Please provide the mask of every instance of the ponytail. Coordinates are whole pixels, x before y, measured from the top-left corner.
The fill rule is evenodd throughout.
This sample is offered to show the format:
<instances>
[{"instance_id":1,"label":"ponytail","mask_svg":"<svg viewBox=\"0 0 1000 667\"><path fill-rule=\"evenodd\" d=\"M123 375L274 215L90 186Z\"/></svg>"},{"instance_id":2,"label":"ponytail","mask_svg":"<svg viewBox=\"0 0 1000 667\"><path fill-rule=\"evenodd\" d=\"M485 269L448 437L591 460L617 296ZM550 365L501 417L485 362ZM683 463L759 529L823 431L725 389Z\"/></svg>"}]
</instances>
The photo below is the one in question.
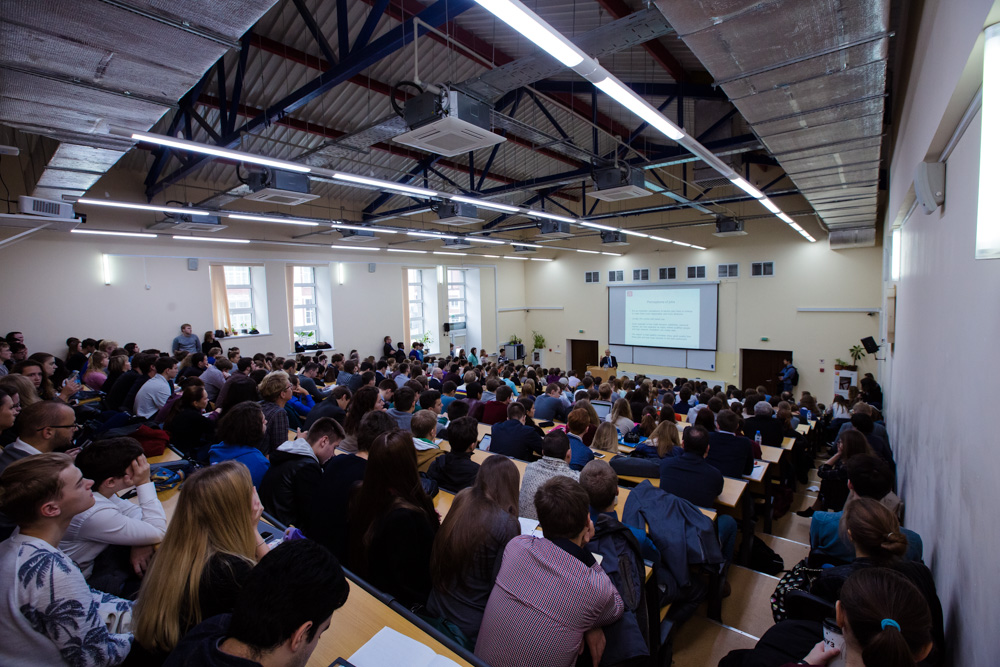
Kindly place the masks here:
<instances>
[{"instance_id":1,"label":"ponytail","mask_svg":"<svg viewBox=\"0 0 1000 667\"><path fill-rule=\"evenodd\" d=\"M881 565L888 565L901 559L906 552L908 545L907 537L903 534L896 515L875 499L860 497L851 501L845 508L842 518L842 527L845 531L850 531L850 540L856 547L860 547L872 560Z\"/></svg>"},{"instance_id":2,"label":"ponytail","mask_svg":"<svg viewBox=\"0 0 1000 667\"><path fill-rule=\"evenodd\" d=\"M905 577L890 569L876 567L858 570L846 580L841 593L840 602L851 633L860 645L864 664L869 667L914 667L927 646L932 643L930 609L920 590Z\"/></svg>"}]
</instances>

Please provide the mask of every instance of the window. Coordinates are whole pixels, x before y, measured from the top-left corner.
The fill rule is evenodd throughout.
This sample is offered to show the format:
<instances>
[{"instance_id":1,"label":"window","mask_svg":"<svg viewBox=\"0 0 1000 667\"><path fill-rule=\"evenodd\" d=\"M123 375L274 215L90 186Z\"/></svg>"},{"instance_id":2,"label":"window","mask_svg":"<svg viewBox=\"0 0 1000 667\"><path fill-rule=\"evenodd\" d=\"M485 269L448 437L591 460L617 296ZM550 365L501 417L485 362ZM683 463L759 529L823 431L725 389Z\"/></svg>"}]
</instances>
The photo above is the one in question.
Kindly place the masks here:
<instances>
[{"instance_id":1,"label":"window","mask_svg":"<svg viewBox=\"0 0 1000 667\"><path fill-rule=\"evenodd\" d=\"M623 271L619 270L617 271L609 271L608 282L624 282Z\"/></svg>"},{"instance_id":2,"label":"window","mask_svg":"<svg viewBox=\"0 0 1000 667\"><path fill-rule=\"evenodd\" d=\"M738 264L720 264L718 267L718 278L734 278L738 277Z\"/></svg>"},{"instance_id":3,"label":"window","mask_svg":"<svg viewBox=\"0 0 1000 667\"><path fill-rule=\"evenodd\" d=\"M415 340L423 336L425 332L423 270L419 269L407 269L408 285L408 297L409 319L410 339Z\"/></svg>"},{"instance_id":4,"label":"window","mask_svg":"<svg viewBox=\"0 0 1000 667\"><path fill-rule=\"evenodd\" d=\"M773 262L753 262L751 265L751 276L774 276L774 271Z\"/></svg>"},{"instance_id":5,"label":"window","mask_svg":"<svg viewBox=\"0 0 1000 667\"><path fill-rule=\"evenodd\" d=\"M703 265L699 266L687 266L687 277L690 281L690 279L704 279L706 276L706 267Z\"/></svg>"},{"instance_id":6,"label":"window","mask_svg":"<svg viewBox=\"0 0 1000 667\"><path fill-rule=\"evenodd\" d=\"M293 326L297 339L304 341L314 342L319 340L318 323L318 307L316 272L315 267L295 266L292 268L293 278Z\"/></svg>"},{"instance_id":7,"label":"window","mask_svg":"<svg viewBox=\"0 0 1000 667\"><path fill-rule=\"evenodd\" d=\"M448 285L448 319L449 323L462 323L467 321L466 302L466 277L464 271L455 269L448 269L447 273Z\"/></svg>"},{"instance_id":8,"label":"window","mask_svg":"<svg viewBox=\"0 0 1000 667\"><path fill-rule=\"evenodd\" d=\"M600 271L593 271L591 272L585 272L585 283L600 283Z\"/></svg>"},{"instance_id":9,"label":"window","mask_svg":"<svg viewBox=\"0 0 1000 667\"><path fill-rule=\"evenodd\" d=\"M632 281L649 281L649 269L633 269L632 276Z\"/></svg>"},{"instance_id":10,"label":"window","mask_svg":"<svg viewBox=\"0 0 1000 667\"><path fill-rule=\"evenodd\" d=\"M664 268L659 268L659 280L676 280L676 267L668 267Z\"/></svg>"},{"instance_id":11,"label":"window","mask_svg":"<svg viewBox=\"0 0 1000 667\"><path fill-rule=\"evenodd\" d=\"M254 325L254 307L253 290L251 278L251 268L247 266L224 266L226 293L231 325L236 331L250 330Z\"/></svg>"}]
</instances>

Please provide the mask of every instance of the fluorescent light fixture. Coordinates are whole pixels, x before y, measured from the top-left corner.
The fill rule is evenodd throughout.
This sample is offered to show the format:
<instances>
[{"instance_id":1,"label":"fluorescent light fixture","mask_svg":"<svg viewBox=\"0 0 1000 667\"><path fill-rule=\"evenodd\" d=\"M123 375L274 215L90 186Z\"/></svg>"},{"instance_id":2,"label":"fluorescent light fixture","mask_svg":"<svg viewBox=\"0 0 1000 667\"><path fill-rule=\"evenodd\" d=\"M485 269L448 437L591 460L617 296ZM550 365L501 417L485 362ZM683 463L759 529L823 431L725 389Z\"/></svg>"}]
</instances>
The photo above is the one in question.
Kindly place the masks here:
<instances>
[{"instance_id":1,"label":"fluorescent light fixture","mask_svg":"<svg viewBox=\"0 0 1000 667\"><path fill-rule=\"evenodd\" d=\"M309 220L293 218L287 218L267 216L230 213L227 213L226 217L233 219L273 223L284 224L312 226L317 226L321 223Z\"/></svg>"},{"instance_id":2,"label":"fluorescent light fixture","mask_svg":"<svg viewBox=\"0 0 1000 667\"><path fill-rule=\"evenodd\" d=\"M517 242L511 242L516 245L529 248L540 249L544 249L546 246L536 244Z\"/></svg>"},{"instance_id":3,"label":"fluorescent light fixture","mask_svg":"<svg viewBox=\"0 0 1000 667\"><path fill-rule=\"evenodd\" d=\"M377 247L365 247L346 245L332 245L329 247L333 249L344 250L350 250L373 251L377 251L381 249Z\"/></svg>"},{"instance_id":4,"label":"fluorescent light fixture","mask_svg":"<svg viewBox=\"0 0 1000 667\"><path fill-rule=\"evenodd\" d=\"M643 238L649 238L648 234L632 231L623 228L618 230L620 232L625 234Z\"/></svg>"},{"instance_id":5,"label":"fluorescent light fixture","mask_svg":"<svg viewBox=\"0 0 1000 667\"><path fill-rule=\"evenodd\" d=\"M816 242L816 239L806 232L802 231L804 232L800 232L801 235L809 241L812 242Z\"/></svg>"},{"instance_id":6,"label":"fluorescent light fixture","mask_svg":"<svg viewBox=\"0 0 1000 667\"><path fill-rule=\"evenodd\" d=\"M619 257L622 256L621 253L617 253L609 252L602 251L601 253L602 255Z\"/></svg>"},{"instance_id":7,"label":"fluorescent light fixture","mask_svg":"<svg viewBox=\"0 0 1000 667\"><path fill-rule=\"evenodd\" d=\"M98 230L72 229L71 233L81 234L100 235L123 237L146 238L157 238L156 234L124 232Z\"/></svg>"},{"instance_id":8,"label":"fluorescent light fixture","mask_svg":"<svg viewBox=\"0 0 1000 667\"><path fill-rule=\"evenodd\" d=\"M109 257L106 253L102 255L102 269L104 284L107 285L111 285L111 278L109 261Z\"/></svg>"},{"instance_id":9,"label":"fluorescent light fixture","mask_svg":"<svg viewBox=\"0 0 1000 667\"><path fill-rule=\"evenodd\" d=\"M141 210L158 212L181 213L186 213L192 215L210 215L211 212L198 209L163 205L143 204L86 198L78 198L77 203L83 204Z\"/></svg>"},{"instance_id":10,"label":"fluorescent light fixture","mask_svg":"<svg viewBox=\"0 0 1000 667\"><path fill-rule=\"evenodd\" d=\"M230 150L208 146L204 144L141 131L117 130L111 130L116 134L124 134L138 140L187 151L195 152L238 161L263 165L296 172L307 173L312 171L312 167L283 160L268 158L250 153Z\"/></svg>"},{"instance_id":11,"label":"fluorescent light fixture","mask_svg":"<svg viewBox=\"0 0 1000 667\"><path fill-rule=\"evenodd\" d=\"M668 243L675 243L675 241L661 237L652 235L648 237L652 240Z\"/></svg>"},{"instance_id":12,"label":"fluorescent light fixture","mask_svg":"<svg viewBox=\"0 0 1000 667\"><path fill-rule=\"evenodd\" d=\"M706 250L707 248L700 246L696 245L692 245L689 247L691 247L698 250Z\"/></svg>"},{"instance_id":13,"label":"fluorescent light fixture","mask_svg":"<svg viewBox=\"0 0 1000 667\"><path fill-rule=\"evenodd\" d=\"M618 228L601 224L588 222L578 222L582 226L607 231L618 231Z\"/></svg>"},{"instance_id":14,"label":"fluorescent light fixture","mask_svg":"<svg viewBox=\"0 0 1000 667\"><path fill-rule=\"evenodd\" d=\"M573 223L577 222L576 219L564 216L554 214L543 211L528 210L527 212L530 216L550 219L562 222Z\"/></svg>"},{"instance_id":15,"label":"fluorescent light fixture","mask_svg":"<svg viewBox=\"0 0 1000 667\"><path fill-rule=\"evenodd\" d=\"M344 262L340 262L338 265L338 274L339 284L343 286L345 278L345 273Z\"/></svg>"},{"instance_id":16,"label":"fluorescent light fixture","mask_svg":"<svg viewBox=\"0 0 1000 667\"><path fill-rule=\"evenodd\" d=\"M484 243L498 245L505 245L508 243L505 241L492 239L488 238L472 236L464 236L463 240L474 242Z\"/></svg>"},{"instance_id":17,"label":"fluorescent light fixture","mask_svg":"<svg viewBox=\"0 0 1000 667\"><path fill-rule=\"evenodd\" d=\"M207 237L185 236L174 235L172 238L175 240L200 241L222 243L248 244L252 241L245 239L219 238Z\"/></svg>"},{"instance_id":18,"label":"fluorescent light fixture","mask_svg":"<svg viewBox=\"0 0 1000 667\"><path fill-rule=\"evenodd\" d=\"M336 221L332 223L334 229L345 229L359 231L370 231L383 234L394 234L399 233L395 230L378 227L363 226L344 224Z\"/></svg>"},{"instance_id":19,"label":"fluorescent light fixture","mask_svg":"<svg viewBox=\"0 0 1000 667\"><path fill-rule=\"evenodd\" d=\"M675 241L672 243L685 247L692 247L692 245L684 242Z\"/></svg>"},{"instance_id":20,"label":"fluorescent light fixture","mask_svg":"<svg viewBox=\"0 0 1000 667\"><path fill-rule=\"evenodd\" d=\"M600 252L598 251L580 249L576 249L576 252L580 253L589 254L600 254Z\"/></svg>"},{"instance_id":21,"label":"fluorescent light fixture","mask_svg":"<svg viewBox=\"0 0 1000 667\"><path fill-rule=\"evenodd\" d=\"M518 207L492 202L490 201L455 195L447 195L448 198L455 201L472 204L478 207L496 210L504 212L517 213L522 211Z\"/></svg>"},{"instance_id":22,"label":"fluorescent light fixture","mask_svg":"<svg viewBox=\"0 0 1000 667\"><path fill-rule=\"evenodd\" d=\"M528 258L532 261L545 262L549 262L553 261L552 259L544 258Z\"/></svg>"},{"instance_id":23,"label":"fluorescent light fixture","mask_svg":"<svg viewBox=\"0 0 1000 667\"><path fill-rule=\"evenodd\" d=\"M997 122L1000 97L1000 25L994 24L984 30L985 39L982 82L981 131L979 167L979 180L974 259L981 260L1000 258L1000 222L997 215L995 190L1000 168L995 158L1000 142L1000 126Z\"/></svg>"},{"instance_id":24,"label":"fluorescent light fixture","mask_svg":"<svg viewBox=\"0 0 1000 667\"><path fill-rule=\"evenodd\" d=\"M415 231L406 232L409 237L410 236L431 238L450 239L457 239L460 237L456 235L443 234L427 232Z\"/></svg>"},{"instance_id":25,"label":"fluorescent light fixture","mask_svg":"<svg viewBox=\"0 0 1000 667\"><path fill-rule=\"evenodd\" d=\"M685 133L655 108L612 76L609 75L604 79L593 84L603 92L672 140L678 141L684 137Z\"/></svg>"},{"instance_id":26,"label":"fluorescent light fixture","mask_svg":"<svg viewBox=\"0 0 1000 667\"><path fill-rule=\"evenodd\" d=\"M387 248L387 252L405 253L420 254L427 254L427 251L419 250L400 249L394 248Z\"/></svg>"},{"instance_id":27,"label":"fluorescent light fixture","mask_svg":"<svg viewBox=\"0 0 1000 667\"><path fill-rule=\"evenodd\" d=\"M511 255L506 255L502 257L505 259L509 259L527 261L528 258L524 257L520 257Z\"/></svg>"},{"instance_id":28,"label":"fluorescent light fixture","mask_svg":"<svg viewBox=\"0 0 1000 667\"><path fill-rule=\"evenodd\" d=\"M761 198L760 203L772 213L777 214L781 213L781 210L768 198L766 197L762 199Z\"/></svg>"},{"instance_id":29,"label":"fluorescent light fixture","mask_svg":"<svg viewBox=\"0 0 1000 667\"><path fill-rule=\"evenodd\" d=\"M469 253L459 252L449 252L437 251L433 251L433 254L440 255L466 256Z\"/></svg>"},{"instance_id":30,"label":"fluorescent light fixture","mask_svg":"<svg viewBox=\"0 0 1000 667\"><path fill-rule=\"evenodd\" d=\"M790 225L795 231L800 232L804 231L804 230L801 226L796 223L793 223Z\"/></svg>"},{"instance_id":31,"label":"fluorescent light fixture","mask_svg":"<svg viewBox=\"0 0 1000 667\"><path fill-rule=\"evenodd\" d=\"M891 280L897 281L900 279L901 267L901 228L897 227L892 230L891 243Z\"/></svg>"},{"instance_id":32,"label":"fluorescent light fixture","mask_svg":"<svg viewBox=\"0 0 1000 667\"><path fill-rule=\"evenodd\" d=\"M778 213L777 216L780 219L790 225L796 224L794 220L790 218L787 214L783 213Z\"/></svg>"},{"instance_id":33,"label":"fluorescent light fixture","mask_svg":"<svg viewBox=\"0 0 1000 667\"><path fill-rule=\"evenodd\" d=\"M765 195L758 189L747 181L740 177L730 178L732 183L756 199L766 199Z\"/></svg>"},{"instance_id":34,"label":"fluorescent light fixture","mask_svg":"<svg viewBox=\"0 0 1000 667\"><path fill-rule=\"evenodd\" d=\"M578 49L561 35L553 30L529 9L516 0L475 0L478 4L548 53L557 60L567 67L575 67L584 61L584 56L579 53Z\"/></svg>"},{"instance_id":35,"label":"fluorescent light fixture","mask_svg":"<svg viewBox=\"0 0 1000 667\"><path fill-rule=\"evenodd\" d=\"M397 191L412 195L426 197L432 197L441 196L437 192L430 190L410 186L388 181L338 172L333 172L332 178L359 184L366 185L381 189L385 189Z\"/></svg>"}]
</instances>

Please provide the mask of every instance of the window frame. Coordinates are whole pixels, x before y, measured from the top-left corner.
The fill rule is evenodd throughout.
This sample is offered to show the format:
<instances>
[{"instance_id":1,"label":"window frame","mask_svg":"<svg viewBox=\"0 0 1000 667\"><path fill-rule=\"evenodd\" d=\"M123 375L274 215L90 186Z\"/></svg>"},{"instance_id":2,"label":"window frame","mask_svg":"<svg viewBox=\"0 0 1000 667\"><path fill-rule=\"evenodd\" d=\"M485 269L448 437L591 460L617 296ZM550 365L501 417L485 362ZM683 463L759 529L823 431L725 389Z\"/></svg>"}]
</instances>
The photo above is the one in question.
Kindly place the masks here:
<instances>
[{"instance_id":1,"label":"window frame","mask_svg":"<svg viewBox=\"0 0 1000 667\"><path fill-rule=\"evenodd\" d=\"M446 268L446 290L448 313L448 320L449 324L468 322L468 297L467 293L468 285L466 278L465 271L458 269ZM452 298L451 293L453 286L461 287L461 298ZM452 313L452 302L457 302L461 304L461 309L460 313ZM460 277L461 281L452 281L452 275L455 274Z\"/></svg>"},{"instance_id":2,"label":"window frame","mask_svg":"<svg viewBox=\"0 0 1000 667\"><path fill-rule=\"evenodd\" d=\"M298 336L298 331L313 331L312 342L319 341L320 335L319 310L317 271L315 266L292 264L292 312L293 334L298 342L302 342L309 339ZM311 287L313 295L313 304L295 304L295 291L296 287ZM306 313L312 311L313 324L295 325L296 315L300 312ZM312 282L296 282L296 276L297 270L308 269L312 275ZM303 321L307 318L303 315Z\"/></svg>"},{"instance_id":3,"label":"window frame","mask_svg":"<svg viewBox=\"0 0 1000 667\"><path fill-rule=\"evenodd\" d=\"M424 298L423 269L413 269L407 268L407 309L409 324L409 335L411 340L415 340L423 335L426 330L425 325L425 309ZM419 295L416 300L411 297L411 291L415 286L419 291ZM412 315L414 305L418 306L420 314L418 318ZM415 329L414 325L415 321L419 323L419 327Z\"/></svg>"},{"instance_id":4,"label":"window frame","mask_svg":"<svg viewBox=\"0 0 1000 667\"><path fill-rule=\"evenodd\" d=\"M228 264L223 266L223 273L225 278L227 303L226 304L230 322L234 330L241 332L244 326L236 324L237 316L249 315L249 324L245 327L248 331L254 327L254 320L256 316L252 273L253 267L248 265L240 265ZM231 290L245 290L249 295L249 307L232 308ZM246 269L247 283L230 283L230 269Z\"/></svg>"}]
</instances>

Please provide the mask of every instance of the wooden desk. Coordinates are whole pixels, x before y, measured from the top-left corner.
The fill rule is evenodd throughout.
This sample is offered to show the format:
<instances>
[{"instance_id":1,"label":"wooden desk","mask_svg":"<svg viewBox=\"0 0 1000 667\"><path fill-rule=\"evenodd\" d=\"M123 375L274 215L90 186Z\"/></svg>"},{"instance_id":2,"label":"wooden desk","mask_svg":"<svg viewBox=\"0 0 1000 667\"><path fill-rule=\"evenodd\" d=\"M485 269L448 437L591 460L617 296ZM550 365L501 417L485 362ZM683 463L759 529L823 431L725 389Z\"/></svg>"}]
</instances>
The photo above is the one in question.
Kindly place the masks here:
<instances>
[{"instance_id":1,"label":"wooden desk","mask_svg":"<svg viewBox=\"0 0 1000 667\"><path fill-rule=\"evenodd\" d=\"M795 443L795 438L791 437L785 437L782 441L781 447L785 450L791 450Z\"/></svg>"},{"instance_id":2,"label":"wooden desk","mask_svg":"<svg viewBox=\"0 0 1000 667\"><path fill-rule=\"evenodd\" d=\"M724 487L722 492L717 498L715 503L717 507L730 509L738 507L740 500L748 485L747 481L726 477L724 480ZM659 487L660 482L658 478L648 478L632 476L619 476L619 479L627 481L637 485L643 481L647 480L654 486Z\"/></svg>"},{"instance_id":3,"label":"wooden desk","mask_svg":"<svg viewBox=\"0 0 1000 667\"><path fill-rule=\"evenodd\" d=\"M762 454L761 459L770 463L776 464L779 463L786 449L779 447L766 446L762 445L761 448Z\"/></svg>"},{"instance_id":4,"label":"wooden desk","mask_svg":"<svg viewBox=\"0 0 1000 667\"><path fill-rule=\"evenodd\" d=\"M809 425L800 423L796 428L797 432L803 435L807 435L809 432L811 427Z\"/></svg>"},{"instance_id":5,"label":"wooden desk","mask_svg":"<svg viewBox=\"0 0 1000 667\"><path fill-rule=\"evenodd\" d=\"M462 665L470 665L452 651L349 579L350 591L348 599L343 607L334 612L330 627L322 636L306 667L326 667L339 657L348 658L384 627L389 627L427 646L436 652Z\"/></svg>"},{"instance_id":6,"label":"wooden desk","mask_svg":"<svg viewBox=\"0 0 1000 667\"><path fill-rule=\"evenodd\" d=\"M158 492L157 496L160 501L163 508L166 519L169 524L177 504L181 489L180 485L167 490ZM146 459L151 465L174 462L181 460L181 457L171 448L167 447L162 455ZM130 499L134 502L138 501L137 496Z\"/></svg>"}]
</instances>

